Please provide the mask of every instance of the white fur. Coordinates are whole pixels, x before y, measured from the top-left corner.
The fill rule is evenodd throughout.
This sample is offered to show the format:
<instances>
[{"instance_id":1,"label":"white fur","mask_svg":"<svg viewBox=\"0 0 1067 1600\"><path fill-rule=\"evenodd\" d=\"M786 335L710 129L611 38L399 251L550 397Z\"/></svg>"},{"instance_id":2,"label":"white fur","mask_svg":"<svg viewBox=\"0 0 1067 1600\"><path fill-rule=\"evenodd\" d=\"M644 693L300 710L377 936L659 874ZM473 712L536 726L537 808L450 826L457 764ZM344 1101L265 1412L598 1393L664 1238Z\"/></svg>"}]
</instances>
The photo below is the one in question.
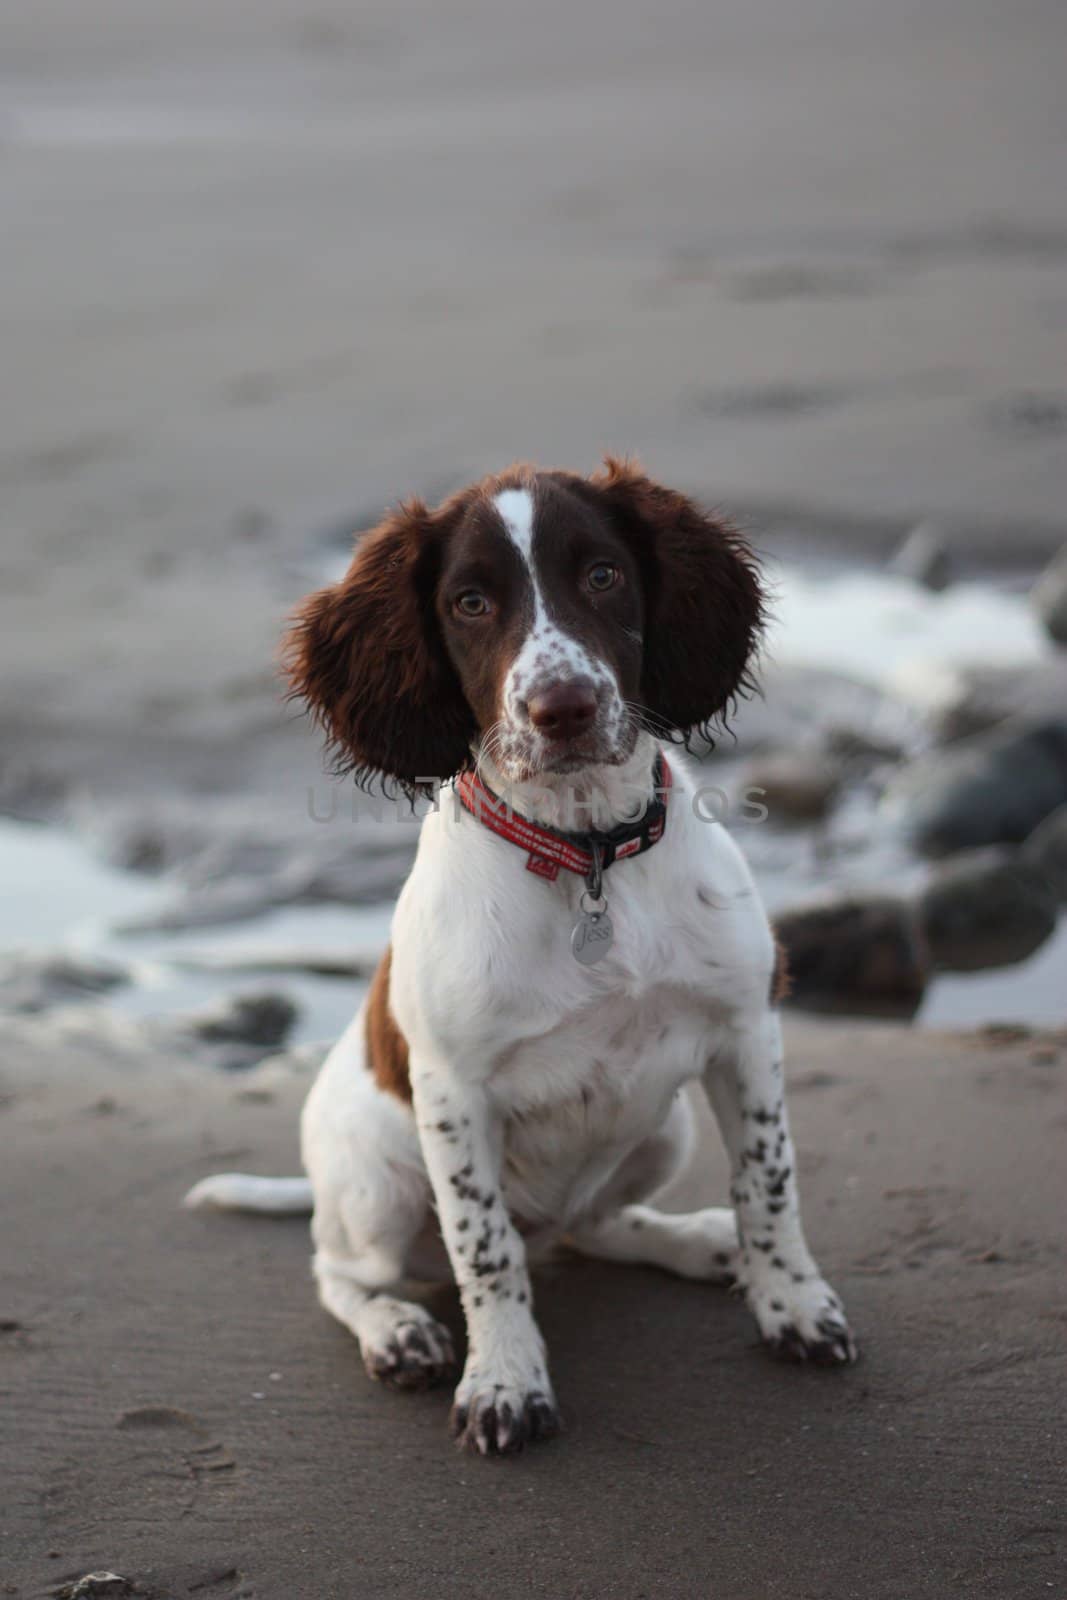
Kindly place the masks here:
<instances>
[{"instance_id":1,"label":"white fur","mask_svg":"<svg viewBox=\"0 0 1067 1600\"><path fill-rule=\"evenodd\" d=\"M496 495L493 501L506 531L527 568L532 595L532 624L505 677L502 699L503 716L488 744L493 763L508 783L526 771L542 769L549 751L545 740L531 724L527 710L529 699L548 683L562 679L587 679L598 697L597 734L614 756L627 726L622 698L613 671L549 616L533 547L534 501L530 489L508 489ZM567 823L571 830L590 826L581 819Z\"/></svg>"},{"instance_id":2,"label":"white fur","mask_svg":"<svg viewBox=\"0 0 1067 1600\"><path fill-rule=\"evenodd\" d=\"M748 869L728 833L696 812L693 775L672 750L673 785L665 834L649 852L617 864L604 877L615 942L599 965L576 963L569 942L584 882L566 871L552 883L527 871L525 853L449 803L425 818L415 865L397 903L392 932L391 1009L410 1046L413 1108L377 1088L367 1068L362 1013L335 1046L309 1096L302 1122L303 1159L315 1193L315 1268L324 1304L359 1337L368 1369L399 1382L432 1381L447 1369L447 1336L418 1306L381 1295L407 1276L446 1270L442 1241L468 1318L469 1355L456 1399L465 1440L484 1451L512 1447L554 1407L544 1347L532 1307L526 1250L566 1235L584 1253L650 1262L694 1278L739 1277L764 1337L800 1356L847 1361L855 1353L840 1306L806 1250L797 1205L794 1156L784 1107L780 1029L768 1002L774 959L773 939ZM701 1080L716 1112L731 1161L733 1214L714 1210L674 1218L647 1205L690 1154L692 1131L684 1084ZM626 765L580 774L601 824L635 782L648 782L656 749L644 734ZM527 797L530 812L545 811L564 782L541 775Z\"/></svg>"},{"instance_id":3,"label":"white fur","mask_svg":"<svg viewBox=\"0 0 1067 1600\"><path fill-rule=\"evenodd\" d=\"M224 1172L205 1179L188 1192L182 1203L189 1208L236 1209L274 1215L306 1214L313 1209L314 1198L311 1183L305 1178L271 1178Z\"/></svg>"}]
</instances>

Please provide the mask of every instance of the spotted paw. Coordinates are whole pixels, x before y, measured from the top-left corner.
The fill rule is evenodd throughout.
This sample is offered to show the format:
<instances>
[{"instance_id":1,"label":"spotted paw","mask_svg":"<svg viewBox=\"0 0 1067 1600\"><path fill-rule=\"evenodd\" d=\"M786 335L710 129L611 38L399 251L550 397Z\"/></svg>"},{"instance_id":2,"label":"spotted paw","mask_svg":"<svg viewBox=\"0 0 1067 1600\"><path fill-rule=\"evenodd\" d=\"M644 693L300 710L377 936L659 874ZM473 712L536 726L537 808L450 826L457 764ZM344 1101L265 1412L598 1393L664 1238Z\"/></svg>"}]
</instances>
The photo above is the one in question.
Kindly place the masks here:
<instances>
[{"instance_id":1,"label":"spotted paw","mask_svg":"<svg viewBox=\"0 0 1067 1600\"><path fill-rule=\"evenodd\" d=\"M539 1390L524 1392L517 1388L503 1385L492 1385L467 1394L458 1391L450 1418L451 1431L459 1446L485 1455L518 1453L530 1442L550 1438L560 1431L560 1421L554 1398L550 1391Z\"/></svg>"},{"instance_id":2,"label":"spotted paw","mask_svg":"<svg viewBox=\"0 0 1067 1600\"><path fill-rule=\"evenodd\" d=\"M787 1274L776 1274L772 1280L746 1287L746 1299L757 1318L764 1341L772 1354L785 1361L832 1367L847 1365L857 1359L858 1352L839 1298L822 1278L812 1277L797 1283Z\"/></svg>"},{"instance_id":3,"label":"spotted paw","mask_svg":"<svg viewBox=\"0 0 1067 1600\"><path fill-rule=\"evenodd\" d=\"M451 1336L448 1330L427 1313L405 1316L372 1342L364 1342L362 1352L365 1368L370 1376L390 1387L402 1390L422 1390L436 1385L453 1376L456 1364ZM409 1307L412 1314L421 1308Z\"/></svg>"}]
</instances>

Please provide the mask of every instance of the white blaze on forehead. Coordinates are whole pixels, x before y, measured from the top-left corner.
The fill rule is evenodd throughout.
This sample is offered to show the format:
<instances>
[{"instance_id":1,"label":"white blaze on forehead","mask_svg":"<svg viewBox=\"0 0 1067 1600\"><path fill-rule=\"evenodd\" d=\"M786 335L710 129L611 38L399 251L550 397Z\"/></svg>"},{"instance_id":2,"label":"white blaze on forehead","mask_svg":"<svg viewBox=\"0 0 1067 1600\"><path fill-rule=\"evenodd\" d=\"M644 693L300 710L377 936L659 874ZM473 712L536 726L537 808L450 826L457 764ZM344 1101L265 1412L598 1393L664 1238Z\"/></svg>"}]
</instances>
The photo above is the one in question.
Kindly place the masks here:
<instances>
[{"instance_id":1,"label":"white blaze on forehead","mask_svg":"<svg viewBox=\"0 0 1067 1600\"><path fill-rule=\"evenodd\" d=\"M533 558L534 502L532 493L527 489L510 489L499 492L494 499L494 504L510 539L527 568L533 596L533 619L529 638L542 636L547 626L547 617Z\"/></svg>"},{"instance_id":2,"label":"white blaze on forehead","mask_svg":"<svg viewBox=\"0 0 1067 1600\"><path fill-rule=\"evenodd\" d=\"M529 489L508 489L496 494L494 504L512 541L533 575L533 563L532 552L534 509L533 497Z\"/></svg>"}]
</instances>

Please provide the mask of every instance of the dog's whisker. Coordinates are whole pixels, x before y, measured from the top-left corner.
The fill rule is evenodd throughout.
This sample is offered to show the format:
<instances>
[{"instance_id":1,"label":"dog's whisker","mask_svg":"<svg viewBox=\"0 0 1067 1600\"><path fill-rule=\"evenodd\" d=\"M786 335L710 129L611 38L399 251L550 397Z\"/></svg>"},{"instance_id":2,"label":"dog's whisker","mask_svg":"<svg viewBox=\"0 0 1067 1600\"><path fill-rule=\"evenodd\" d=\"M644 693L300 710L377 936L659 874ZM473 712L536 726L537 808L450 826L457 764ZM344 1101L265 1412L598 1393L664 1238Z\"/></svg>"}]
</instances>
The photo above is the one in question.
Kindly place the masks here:
<instances>
[{"instance_id":1,"label":"dog's whisker","mask_svg":"<svg viewBox=\"0 0 1067 1600\"><path fill-rule=\"evenodd\" d=\"M622 705L630 728L649 733L656 738L667 738L673 731L669 722L635 701L623 700Z\"/></svg>"},{"instance_id":2,"label":"dog's whisker","mask_svg":"<svg viewBox=\"0 0 1067 1600\"><path fill-rule=\"evenodd\" d=\"M485 730L480 739L475 755L475 770L484 780L487 764L499 768L503 751L503 742L507 729L504 719L498 719Z\"/></svg>"}]
</instances>

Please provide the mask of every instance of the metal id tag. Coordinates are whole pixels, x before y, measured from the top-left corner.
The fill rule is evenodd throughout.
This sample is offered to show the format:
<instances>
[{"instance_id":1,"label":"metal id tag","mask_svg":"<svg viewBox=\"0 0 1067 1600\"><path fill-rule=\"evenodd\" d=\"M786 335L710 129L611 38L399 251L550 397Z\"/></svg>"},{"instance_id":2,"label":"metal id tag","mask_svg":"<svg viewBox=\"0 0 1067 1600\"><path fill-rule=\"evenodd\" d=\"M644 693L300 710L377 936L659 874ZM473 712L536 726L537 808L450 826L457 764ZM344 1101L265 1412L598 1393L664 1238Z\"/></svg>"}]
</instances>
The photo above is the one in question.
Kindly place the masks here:
<instances>
[{"instance_id":1,"label":"metal id tag","mask_svg":"<svg viewBox=\"0 0 1067 1600\"><path fill-rule=\"evenodd\" d=\"M576 960L583 965L592 965L601 960L610 951L613 941L613 929L611 919L606 909L587 911L583 909L580 913L571 935L571 950Z\"/></svg>"},{"instance_id":2,"label":"metal id tag","mask_svg":"<svg viewBox=\"0 0 1067 1600\"><path fill-rule=\"evenodd\" d=\"M571 940L572 954L579 963L587 966L595 964L608 954L613 944L613 926L607 910L607 902L602 893L603 871L601 847L595 842L592 847L592 861L586 880L586 888L580 897L578 918L572 931Z\"/></svg>"}]
</instances>

